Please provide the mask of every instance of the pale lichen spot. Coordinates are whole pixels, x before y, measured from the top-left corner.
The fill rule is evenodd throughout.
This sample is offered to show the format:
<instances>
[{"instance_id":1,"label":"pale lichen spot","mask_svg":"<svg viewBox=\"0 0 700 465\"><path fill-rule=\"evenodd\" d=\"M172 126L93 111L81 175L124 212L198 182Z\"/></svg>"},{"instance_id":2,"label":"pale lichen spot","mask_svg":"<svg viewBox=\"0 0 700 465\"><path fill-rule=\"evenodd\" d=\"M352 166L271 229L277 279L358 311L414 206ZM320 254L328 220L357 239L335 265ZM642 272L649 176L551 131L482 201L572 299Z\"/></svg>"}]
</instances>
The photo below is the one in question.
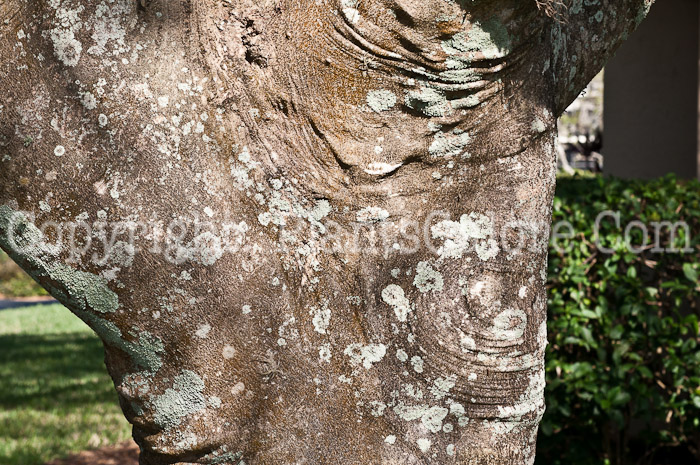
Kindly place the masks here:
<instances>
[{"instance_id":1,"label":"pale lichen spot","mask_svg":"<svg viewBox=\"0 0 700 465\"><path fill-rule=\"evenodd\" d=\"M201 326L200 326L195 333L196 337L203 339L207 338L212 328L209 324L205 324Z\"/></svg>"},{"instance_id":2,"label":"pale lichen spot","mask_svg":"<svg viewBox=\"0 0 700 465\"><path fill-rule=\"evenodd\" d=\"M419 356L413 356L411 359L411 364L415 372L420 373L424 372L424 364L423 359Z\"/></svg>"},{"instance_id":3,"label":"pale lichen spot","mask_svg":"<svg viewBox=\"0 0 700 465\"><path fill-rule=\"evenodd\" d=\"M537 118L533 121L532 126L532 130L539 134L543 133L547 130L545 123L539 118Z\"/></svg>"},{"instance_id":4,"label":"pale lichen spot","mask_svg":"<svg viewBox=\"0 0 700 465\"><path fill-rule=\"evenodd\" d=\"M356 24L360 18L360 14L357 9L357 0L342 0L341 5L343 14L348 21L352 24Z\"/></svg>"},{"instance_id":5,"label":"pale lichen spot","mask_svg":"<svg viewBox=\"0 0 700 465\"><path fill-rule=\"evenodd\" d=\"M521 299L525 298L527 294L527 288L526 286L522 286L519 290L518 295Z\"/></svg>"},{"instance_id":6,"label":"pale lichen spot","mask_svg":"<svg viewBox=\"0 0 700 465\"><path fill-rule=\"evenodd\" d=\"M468 215L462 215L459 222L445 220L431 227L432 238L444 240L443 246L438 249L438 254L442 259L449 258L456 259L461 258L472 247L481 260L486 261L496 256L500 251L497 241L493 239L494 229L491 219L485 215L474 212Z\"/></svg>"},{"instance_id":7,"label":"pale lichen spot","mask_svg":"<svg viewBox=\"0 0 700 465\"><path fill-rule=\"evenodd\" d=\"M319 358L323 361L327 363L329 363L332 357L330 344L327 343L322 345L319 349Z\"/></svg>"},{"instance_id":8,"label":"pale lichen spot","mask_svg":"<svg viewBox=\"0 0 700 465\"><path fill-rule=\"evenodd\" d=\"M386 353L386 346L383 344L373 344L363 345L356 343L350 345L345 349L344 354L348 356L352 364L357 365L361 364L366 369L372 368L373 364L381 361Z\"/></svg>"},{"instance_id":9,"label":"pale lichen spot","mask_svg":"<svg viewBox=\"0 0 700 465\"><path fill-rule=\"evenodd\" d=\"M231 389L231 393L233 396L237 396L241 394L245 391L245 386L243 382L237 382Z\"/></svg>"},{"instance_id":10,"label":"pale lichen spot","mask_svg":"<svg viewBox=\"0 0 700 465\"><path fill-rule=\"evenodd\" d=\"M317 307L312 307L311 314L313 315L312 322L315 331L320 334L326 334L330 323L331 315L331 311L328 307L327 302Z\"/></svg>"},{"instance_id":11,"label":"pale lichen spot","mask_svg":"<svg viewBox=\"0 0 700 465\"><path fill-rule=\"evenodd\" d=\"M505 341L513 341L522 337L525 331L527 324L527 315L523 310L517 309L507 309L496 316L491 331L493 339Z\"/></svg>"},{"instance_id":12,"label":"pale lichen spot","mask_svg":"<svg viewBox=\"0 0 700 465\"><path fill-rule=\"evenodd\" d=\"M434 406L427 409L421 418L421 422L427 429L433 433L436 433L442 430L443 425L442 424L443 420L447 417L449 411L447 408L436 406Z\"/></svg>"},{"instance_id":13,"label":"pale lichen spot","mask_svg":"<svg viewBox=\"0 0 700 465\"><path fill-rule=\"evenodd\" d=\"M463 351L472 351L476 350L476 345L475 341L472 337L465 335L463 335L460 340L460 345Z\"/></svg>"},{"instance_id":14,"label":"pale lichen spot","mask_svg":"<svg viewBox=\"0 0 700 465\"><path fill-rule=\"evenodd\" d=\"M378 207L371 206L365 208L361 210L357 213L357 221L361 223L378 223L384 221L389 218L390 215L388 211Z\"/></svg>"},{"instance_id":15,"label":"pale lichen spot","mask_svg":"<svg viewBox=\"0 0 700 465\"><path fill-rule=\"evenodd\" d=\"M429 439L425 438L420 438L417 440L417 444L421 452L426 453L428 452L432 444L432 443Z\"/></svg>"},{"instance_id":16,"label":"pale lichen spot","mask_svg":"<svg viewBox=\"0 0 700 465\"><path fill-rule=\"evenodd\" d=\"M396 356L398 360L402 362L406 362L408 359L408 354L402 349L398 349L396 353Z\"/></svg>"},{"instance_id":17,"label":"pale lichen spot","mask_svg":"<svg viewBox=\"0 0 700 465\"><path fill-rule=\"evenodd\" d=\"M426 261L420 261L416 267L416 274L413 283L421 293L426 293L432 291L442 291L444 286L444 281L442 275L437 271Z\"/></svg>"},{"instance_id":18,"label":"pale lichen spot","mask_svg":"<svg viewBox=\"0 0 700 465\"><path fill-rule=\"evenodd\" d=\"M456 133L446 134L439 132L435 137L429 148L429 151L432 156L442 158L450 158L464 155L466 146L470 143L471 139L470 135L465 132L461 132L457 131Z\"/></svg>"},{"instance_id":19,"label":"pale lichen spot","mask_svg":"<svg viewBox=\"0 0 700 465\"><path fill-rule=\"evenodd\" d=\"M225 359L231 359L235 356L236 352L236 350L233 346L227 345L223 346L222 355Z\"/></svg>"},{"instance_id":20,"label":"pale lichen spot","mask_svg":"<svg viewBox=\"0 0 700 465\"><path fill-rule=\"evenodd\" d=\"M383 416L387 406L386 404L380 401L372 401L371 403L370 401L371 410L370 412L372 416L378 417Z\"/></svg>"},{"instance_id":21,"label":"pale lichen spot","mask_svg":"<svg viewBox=\"0 0 700 465\"><path fill-rule=\"evenodd\" d=\"M411 309L410 303L403 290L399 285L391 284L384 289L381 294L383 301L392 307L398 320L401 322L405 322L407 320L407 316Z\"/></svg>"}]
</instances>

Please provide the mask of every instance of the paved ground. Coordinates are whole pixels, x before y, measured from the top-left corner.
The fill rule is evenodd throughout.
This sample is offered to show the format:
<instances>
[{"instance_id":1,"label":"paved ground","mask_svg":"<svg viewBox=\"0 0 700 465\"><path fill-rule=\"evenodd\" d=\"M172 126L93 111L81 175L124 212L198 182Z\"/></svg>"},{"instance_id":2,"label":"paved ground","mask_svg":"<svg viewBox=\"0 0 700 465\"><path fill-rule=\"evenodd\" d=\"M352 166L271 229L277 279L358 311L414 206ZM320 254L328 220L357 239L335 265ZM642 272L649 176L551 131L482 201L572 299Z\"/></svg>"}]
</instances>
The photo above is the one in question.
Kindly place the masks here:
<instances>
[{"instance_id":1,"label":"paved ground","mask_svg":"<svg viewBox=\"0 0 700 465\"><path fill-rule=\"evenodd\" d=\"M90 451L85 451L61 460L54 460L44 465L138 465L139 461L138 457L139 453L139 447L132 441L128 441L115 446L107 447Z\"/></svg>"},{"instance_id":2,"label":"paved ground","mask_svg":"<svg viewBox=\"0 0 700 465\"><path fill-rule=\"evenodd\" d=\"M44 297L16 298L10 298L0 295L0 310L24 307L37 305L52 304L58 303L57 301L51 297L44 296Z\"/></svg>"}]
</instances>

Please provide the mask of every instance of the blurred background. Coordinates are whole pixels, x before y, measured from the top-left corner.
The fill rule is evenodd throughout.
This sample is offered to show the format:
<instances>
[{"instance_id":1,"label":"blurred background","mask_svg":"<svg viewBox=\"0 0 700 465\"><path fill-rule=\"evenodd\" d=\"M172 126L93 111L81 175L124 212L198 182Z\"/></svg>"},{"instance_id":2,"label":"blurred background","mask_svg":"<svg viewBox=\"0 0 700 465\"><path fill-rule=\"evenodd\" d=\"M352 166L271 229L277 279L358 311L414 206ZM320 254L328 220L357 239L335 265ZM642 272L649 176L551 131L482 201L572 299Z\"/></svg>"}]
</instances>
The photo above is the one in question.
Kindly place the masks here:
<instances>
[{"instance_id":1,"label":"blurred background","mask_svg":"<svg viewBox=\"0 0 700 465\"><path fill-rule=\"evenodd\" d=\"M538 438L538 465L700 465L700 359L698 323L700 312L700 276L699 87L700 2L696 0L663 0L652 9L648 19L560 120L558 157L559 177L553 221L569 221L574 227L574 235L551 245L549 265L549 345L547 357L547 409ZM82 322L54 301L0 251L0 465L38 465L88 449L122 450L131 430L120 412L117 397L105 368L101 343ZM636 220L646 225L660 221L685 222L689 229L661 229L659 239L667 252L657 252L636 229L626 236L643 251L634 254L624 245L625 231L610 222L603 223L596 239L593 227L597 216L605 210L620 211L622 226ZM593 242L597 239L614 253L605 253ZM113 464L135 463L132 454L130 460L115 458ZM81 463L103 463L92 457ZM76 458L61 463L78 463Z\"/></svg>"}]
</instances>

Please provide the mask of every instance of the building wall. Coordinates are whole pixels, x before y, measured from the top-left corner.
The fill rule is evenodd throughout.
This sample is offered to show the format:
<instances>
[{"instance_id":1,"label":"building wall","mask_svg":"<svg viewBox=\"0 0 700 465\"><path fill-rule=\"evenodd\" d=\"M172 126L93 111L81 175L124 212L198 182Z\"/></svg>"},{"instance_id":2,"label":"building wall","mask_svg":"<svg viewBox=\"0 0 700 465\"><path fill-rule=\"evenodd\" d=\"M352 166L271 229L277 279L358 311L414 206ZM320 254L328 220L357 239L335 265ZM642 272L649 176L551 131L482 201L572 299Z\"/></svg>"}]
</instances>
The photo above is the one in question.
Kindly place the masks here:
<instances>
[{"instance_id":1,"label":"building wall","mask_svg":"<svg viewBox=\"0 0 700 465\"><path fill-rule=\"evenodd\" d=\"M660 0L655 3L647 19L622 47L606 67L605 76L604 129L605 174L629 178L653 178L672 172L683 178L696 178L699 174L698 150L699 146L699 84L700 4L697 0Z\"/></svg>"}]
</instances>

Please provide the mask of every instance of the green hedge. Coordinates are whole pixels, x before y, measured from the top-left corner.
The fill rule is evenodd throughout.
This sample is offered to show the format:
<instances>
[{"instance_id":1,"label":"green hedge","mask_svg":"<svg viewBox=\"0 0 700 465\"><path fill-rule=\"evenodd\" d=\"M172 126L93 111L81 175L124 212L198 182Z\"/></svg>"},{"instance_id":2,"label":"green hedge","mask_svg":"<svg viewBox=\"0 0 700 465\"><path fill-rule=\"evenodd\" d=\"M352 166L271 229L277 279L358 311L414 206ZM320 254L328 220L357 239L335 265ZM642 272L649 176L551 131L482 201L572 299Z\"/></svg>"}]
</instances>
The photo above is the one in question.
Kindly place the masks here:
<instances>
[{"instance_id":1,"label":"green hedge","mask_svg":"<svg viewBox=\"0 0 700 465\"><path fill-rule=\"evenodd\" d=\"M558 241L558 247L550 246L549 277L549 344L547 356L547 411L543 420L538 445L538 464L669 464L678 465L700 463L700 358L698 324L700 312L700 256L700 183L678 181L673 176L654 181L627 181L603 178L560 180L554 207L554 222L569 221L574 227L575 237ZM625 227L632 220L649 226L649 242L653 246L653 222L665 221L685 221L689 224L691 250L683 253L656 252L650 248L637 255L624 245ZM599 237L595 236L595 218L605 210L620 211L620 228L610 216L601 223ZM642 231L634 226L628 236L636 248L643 242ZM670 228L662 228L659 243L670 248ZM674 244L679 250L686 247L686 233L679 231ZM595 244L596 239L615 253L605 253Z\"/></svg>"}]
</instances>

